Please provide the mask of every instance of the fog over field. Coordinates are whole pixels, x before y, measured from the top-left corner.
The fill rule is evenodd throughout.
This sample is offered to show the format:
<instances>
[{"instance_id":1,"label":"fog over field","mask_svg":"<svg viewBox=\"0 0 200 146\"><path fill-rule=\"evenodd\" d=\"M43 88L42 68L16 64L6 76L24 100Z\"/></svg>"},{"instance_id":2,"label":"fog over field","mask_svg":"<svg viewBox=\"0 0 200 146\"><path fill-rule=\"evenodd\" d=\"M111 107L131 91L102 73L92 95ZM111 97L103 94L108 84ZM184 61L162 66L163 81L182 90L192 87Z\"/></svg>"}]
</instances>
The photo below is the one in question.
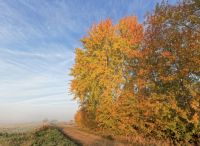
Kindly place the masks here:
<instances>
[{"instance_id":1,"label":"fog over field","mask_svg":"<svg viewBox=\"0 0 200 146\"><path fill-rule=\"evenodd\" d=\"M40 106L30 104L26 105L22 104L17 104L1 105L0 109L1 111L0 120L0 124L8 124L21 123L38 122L43 120L47 118L48 120L52 120L67 121L72 120L74 116L74 114L76 110L76 106L73 105L65 107L69 104L67 102L63 102L63 104L55 105L38 105ZM2 112L5 111L7 112Z\"/></svg>"}]
</instances>

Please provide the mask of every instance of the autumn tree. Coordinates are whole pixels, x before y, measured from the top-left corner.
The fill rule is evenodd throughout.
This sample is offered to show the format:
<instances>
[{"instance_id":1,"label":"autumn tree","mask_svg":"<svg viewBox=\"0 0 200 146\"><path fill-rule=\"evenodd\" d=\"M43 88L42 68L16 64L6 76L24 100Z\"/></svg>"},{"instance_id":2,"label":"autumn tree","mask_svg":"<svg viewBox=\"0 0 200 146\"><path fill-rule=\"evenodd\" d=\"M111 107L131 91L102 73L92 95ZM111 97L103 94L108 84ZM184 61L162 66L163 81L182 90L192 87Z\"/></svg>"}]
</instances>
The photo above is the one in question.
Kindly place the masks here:
<instances>
[{"instance_id":1,"label":"autumn tree","mask_svg":"<svg viewBox=\"0 0 200 146\"><path fill-rule=\"evenodd\" d=\"M185 141L189 141L195 137L198 137L200 122L200 94L199 90L200 86L199 82L200 76L200 12L200 1L196 0L184 0L184 1L175 6L171 6L165 2L157 6L153 14L150 14L146 22L145 43L144 55L145 53L144 66L147 69L144 75L151 84L151 91L150 100L153 104L149 105L152 106L157 105L158 115L154 118L153 122L158 124L154 128L158 131L164 131L164 134L178 141L184 140Z\"/></svg>"},{"instance_id":2,"label":"autumn tree","mask_svg":"<svg viewBox=\"0 0 200 146\"><path fill-rule=\"evenodd\" d=\"M76 121L79 125L103 132L107 132L111 135L122 135L128 137L139 135L146 138L152 137L156 139L169 139L173 141L175 145L182 142L187 144L198 143L200 128L200 0L184 0L174 5L170 5L166 2L157 5L154 11L148 15L145 24L145 29L143 33L143 25L137 22L137 18L133 16L122 18L116 25L109 19L101 22L91 28L86 36L81 40L83 48L77 48L75 63L70 73L74 77L71 83L71 90L74 95L74 99L79 101L80 105L80 109L75 116Z\"/></svg>"},{"instance_id":3,"label":"autumn tree","mask_svg":"<svg viewBox=\"0 0 200 146\"><path fill-rule=\"evenodd\" d=\"M110 19L104 21L97 25L94 25L88 33L88 36L86 36L82 39L83 49L76 49L76 62L72 70L72 74L74 78L71 85L72 92L75 94L75 98L79 100L82 108L86 108L87 112L89 112L93 120L95 120L98 126L104 129L112 129L116 122L112 116L114 112L112 108L117 100L124 92L125 88L129 88L130 80L131 76L134 76L135 72L134 72L133 68L137 66L135 62L137 62L137 56L139 56L139 52L138 48L143 37L142 25L138 23L136 17L132 16L120 20L119 24L113 25ZM133 90L132 85L131 87L131 93Z\"/></svg>"}]
</instances>

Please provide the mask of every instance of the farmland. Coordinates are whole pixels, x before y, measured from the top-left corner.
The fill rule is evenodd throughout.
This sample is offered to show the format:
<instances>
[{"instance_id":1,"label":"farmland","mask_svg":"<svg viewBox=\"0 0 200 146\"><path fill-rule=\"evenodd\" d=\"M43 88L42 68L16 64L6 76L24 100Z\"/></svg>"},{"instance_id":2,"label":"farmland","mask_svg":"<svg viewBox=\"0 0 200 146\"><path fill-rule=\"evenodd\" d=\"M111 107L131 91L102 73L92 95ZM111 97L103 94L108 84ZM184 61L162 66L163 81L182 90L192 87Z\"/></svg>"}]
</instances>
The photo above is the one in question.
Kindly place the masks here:
<instances>
[{"instance_id":1,"label":"farmland","mask_svg":"<svg viewBox=\"0 0 200 146\"><path fill-rule=\"evenodd\" d=\"M77 146L77 144L76 144L67 138L58 128L49 126L43 126L39 128L38 125L27 125L25 126L18 126L14 127L14 126L5 127L1 127L0 132L0 146Z\"/></svg>"}]
</instances>

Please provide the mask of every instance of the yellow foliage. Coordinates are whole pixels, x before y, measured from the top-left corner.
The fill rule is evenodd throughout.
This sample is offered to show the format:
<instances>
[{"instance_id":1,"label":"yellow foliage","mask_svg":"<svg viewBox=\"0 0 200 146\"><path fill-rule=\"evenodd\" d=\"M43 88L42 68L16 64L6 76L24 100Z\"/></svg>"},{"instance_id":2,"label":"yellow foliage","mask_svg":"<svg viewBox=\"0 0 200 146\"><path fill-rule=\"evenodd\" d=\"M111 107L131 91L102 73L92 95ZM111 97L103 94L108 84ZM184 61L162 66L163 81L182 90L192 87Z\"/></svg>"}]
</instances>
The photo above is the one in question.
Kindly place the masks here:
<instances>
[{"instance_id":1,"label":"yellow foliage","mask_svg":"<svg viewBox=\"0 0 200 146\"><path fill-rule=\"evenodd\" d=\"M159 139L171 139L175 144L180 143L196 142L199 137L200 125L200 93L199 89L200 71L200 23L198 13L196 13L200 7L200 3L196 0L185 0L177 5L171 6L166 3L157 6L154 12L148 16L145 25L145 32L143 32L143 25L138 22L136 16L123 17L115 26L109 18L93 26L85 37L81 40L83 47L76 49L76 56L75 63L70 73L74 77L71 83L71 89L75 99L79 101L81 109L76 114L75 119L78 125L95 129L105 132L106 131L112 135L123 135L128 136L141 135L144 137L153 137Z\"/></svg>"}]
</instances>

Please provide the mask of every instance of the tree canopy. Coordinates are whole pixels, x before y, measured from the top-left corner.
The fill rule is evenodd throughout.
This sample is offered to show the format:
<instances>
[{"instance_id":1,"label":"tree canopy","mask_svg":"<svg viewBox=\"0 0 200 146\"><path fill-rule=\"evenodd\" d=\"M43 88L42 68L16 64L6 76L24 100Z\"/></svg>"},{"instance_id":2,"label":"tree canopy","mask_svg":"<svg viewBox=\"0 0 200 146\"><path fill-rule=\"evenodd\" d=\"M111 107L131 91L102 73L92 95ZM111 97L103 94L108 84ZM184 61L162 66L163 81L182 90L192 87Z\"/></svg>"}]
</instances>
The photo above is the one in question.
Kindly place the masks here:
<instances>
[{"instance_id":1,"label":"tree canopy","mask_svg":"<svg viewBox=\"0 0 200 146\"><path fill-rule=\"evenodd\" d=\"M84 48L77 48L75 53L76 57L75 63L70 73L74 77L71 83L71 90L74 95L74 99L80 102L80 108L75 118L78 124L82 126L108 133L112 135L122 135L127 136L140 135L143 137L153 137L157 139L170 139L174 144L187 143L199 143L200 134L200 40L200 0L184 0L175 5L170 5L166 2L157 5L154 11L148 15L144 24L140 24L135 16L129 16L121 19L117 24L113 24L111 18L92 26L87 35L81 41Z\"/></svg>"}]
</instances>

